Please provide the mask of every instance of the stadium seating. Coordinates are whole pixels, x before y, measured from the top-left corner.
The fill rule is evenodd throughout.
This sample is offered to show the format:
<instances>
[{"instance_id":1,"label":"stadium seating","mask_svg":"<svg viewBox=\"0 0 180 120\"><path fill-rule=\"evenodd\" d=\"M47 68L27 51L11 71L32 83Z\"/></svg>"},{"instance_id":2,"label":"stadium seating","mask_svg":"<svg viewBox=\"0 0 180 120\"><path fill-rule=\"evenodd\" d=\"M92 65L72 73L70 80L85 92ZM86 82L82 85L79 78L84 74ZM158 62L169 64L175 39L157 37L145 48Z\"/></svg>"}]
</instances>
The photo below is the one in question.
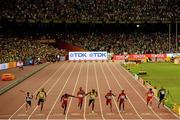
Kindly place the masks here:
<instances>
[{"instance_id":1,"label":"stadium seating","mask_svg":"<svg viewBox=\"0 0 180 120\"><path fill-rule=\"evenodd\" d=\"M58 23L61 22L68 22L73 23L78 21L83 22L91 22L95 23L104 22L108 23L121 22L119 23L138 21L171 21L180 19L180 9L178 0L140 0L130 0L132 1L126 0L90 0L86 1L82 0L45 0L46 1L40 0L33 0L33 2L30 0L17 0L19 1L11 0L7 0L9 1L3 0L1 4L0 12L1 18L12 20L20 21L22 22L26 21L33 22L41 22L45 23L52 22Z\"/></svg>"}]
</instances>

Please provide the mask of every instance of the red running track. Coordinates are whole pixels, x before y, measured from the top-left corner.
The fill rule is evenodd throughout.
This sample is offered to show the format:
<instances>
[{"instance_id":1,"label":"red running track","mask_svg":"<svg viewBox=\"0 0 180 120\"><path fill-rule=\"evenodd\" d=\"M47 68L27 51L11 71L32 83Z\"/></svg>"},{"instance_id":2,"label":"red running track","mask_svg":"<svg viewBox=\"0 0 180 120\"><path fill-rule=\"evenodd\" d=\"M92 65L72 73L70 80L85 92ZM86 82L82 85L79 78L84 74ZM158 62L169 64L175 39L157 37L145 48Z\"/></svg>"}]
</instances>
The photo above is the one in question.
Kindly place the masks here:
<instances>
[{"instance_id":1,"label":"red running track","mask_svg":"<svg viewBox=\"0 0 180 120\"><path fill-rule=\"evenodd\" d=\"M146 106L146 101L145 94L147 90L146 88L133 78L134 77L116 62L61 62L59 63L51 64L45 68L23 82L9 91L4 94L0 96L0 119L175 119L180 119L180 118L170 111L165 107L158 108L157 106L158 102L155 98L153 101L153 105L151 108ZM61 95L65 93L76 95L78 90L81 85L86 92L88 92L93 88L98 91L98 96L95 103L95 112L93 115L91 112L91 108L87 105L88 101L88 97L85 98L83 108L82 110L79 110L77 106L77 98L70 98L68 102L67 114L63 116L63 109L61 108L60 99ZM37 107L37 101L33 99L33 103L27 114L25 112L25 94L18 91L20 90L29 91L35 95L40 88L44 87L48 95L42 112L40 112L40 108ZM128 99L125 104L125 112L120 112L118 109L117 96L113 100L113 111L111 114L109 107L105 105L105 95L109 90L110 89L118 96L122 89L124 89L127 95Z\"/></svg>"}]
</instances>

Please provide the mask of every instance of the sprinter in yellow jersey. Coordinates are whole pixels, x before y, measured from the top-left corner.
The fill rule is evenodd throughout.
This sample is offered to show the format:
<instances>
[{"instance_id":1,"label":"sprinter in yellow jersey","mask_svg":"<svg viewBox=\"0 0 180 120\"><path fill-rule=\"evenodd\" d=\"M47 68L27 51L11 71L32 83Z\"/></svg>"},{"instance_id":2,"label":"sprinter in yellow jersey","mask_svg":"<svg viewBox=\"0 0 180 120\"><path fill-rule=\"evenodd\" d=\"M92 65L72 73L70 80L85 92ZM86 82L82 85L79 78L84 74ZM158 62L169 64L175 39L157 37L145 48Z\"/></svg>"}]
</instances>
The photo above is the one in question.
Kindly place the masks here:
<instances>
[{"instance_id":1,"label":"sprinter in yellow jersey","mask_svg":"<svg viewBox=\"0 0 180 120\"><path fill-rule=\"evenodd\" d=\"M93 90L89 92L85 95L89 95L89 107L92 103L92 113L94 113L94 111L95 99L98 95L97 91L94 90L96 89L91 89Z\"/></svg>"},{"instance_id":2,"label":"sprinter in yellow jersey","mask_svg":"<svg viewBox=\"0 0 180 120\"><path fill-rule=\"evenodd\" d=\"M41 105L41 111L42 111L44 103L44 101L45 101L47 96L46 95L46 91L45 93L44 88L43 88L39 91L38 92L36 95L36 100L38 97L38 106Z\"/></svg>"}]
</instances>

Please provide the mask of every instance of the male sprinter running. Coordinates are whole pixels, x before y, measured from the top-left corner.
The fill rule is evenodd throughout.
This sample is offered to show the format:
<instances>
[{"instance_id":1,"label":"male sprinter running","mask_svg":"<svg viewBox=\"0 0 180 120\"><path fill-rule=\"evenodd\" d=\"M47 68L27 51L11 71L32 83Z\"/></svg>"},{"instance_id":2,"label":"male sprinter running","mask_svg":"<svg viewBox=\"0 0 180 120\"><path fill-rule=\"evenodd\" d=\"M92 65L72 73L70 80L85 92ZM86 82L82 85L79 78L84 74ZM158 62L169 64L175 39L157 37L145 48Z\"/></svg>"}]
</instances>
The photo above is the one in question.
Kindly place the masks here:
<instances>
[{"instance_id":1,"label":"male sprinter running","mask_svg":"<svg viewBox=\"0 0 180 120\"><path fill-rule=\"evenodd\" d=\"M80 109L81 110L83 102L83 98L85 97L85 91L81 89L83 88L81 87L80 86L78 93L77 94L78 102L78 106Z\"/></svg>"},{"instance_id":2,"label":"male sprinter running","mask_svg":"<svg viewBox=\"0 0 180 120\"><path fill-rule=\"evenodd\" d=\"M65 94L62 95L60 102L62 102L61 106L64 110L63 114L64 113L65 116L67 107L68 102L68 98L71 97L76 97L72 95L70 95L65 93Z\"/></svg>"},{"instance_id":3,"label":"male sprinter running","mask_svg":"<svg viewBox=\"0 0 180 120\"><path fill-rule=\"evenodd\" d=\"M110 91L105 95L106 101L106 103L107 107L109 103L110 105L110 109L112 113L112 97L114 96L115 98L115 96L112 92L112 90L108 90Z\"/></svg>"},{"instance_id":4,"label":"male sprinter running","mask_svg":"<svg viewBox=\"0 0 180 120\"><path fill-rule=\"evenodd\" d=\"M26 114L28 110L28 107L31 107L31 102L33 98L33 97L34 96L29 94L31 93L27 92L25 100L26 100Z\"/></svg>"},{"instance_id":5,"label":"male sprinter running","mask_svg":"<svg viewBox=\"0 0 180 120\"><path fill-rule=\"evenodd\" d=\"M127 99L126 95L123 89L122 91L119 95L117 101L118 102L119 100L119 110L123 112L124 112L125 103L125 99ZM122 109L121 110L121 108L122 108Z\"/></svg>"},{"instance_id":6,"label":"male sprinter running","mask_svg":"<svg viewBox=\"0 0 180 120\"><path fill-rule=\"evenodd\" d=\"M146 94L147 94L147 107L150 103L150 106L152 106L152 100L154 95L154 91L153 93L152 88L150 88Z\"/></svg>"},{"instance_id":7,"label":"male sprinter running","mask_svg":"<svg viewBox=\"0 0 180 120\"><path fill-rule=\"evenodd\" d=\"M37 103L38 106L41 105L41 109L40 110L42 111L44 103L46 100L46 96L47 98L46 91L45 93L44 88L43 88L39 91L38 92L36 95L36 100L38 97L38 105Z\"/></svg>"},{"instance_id":8,"label":"male sprinter running","mask_svg":"<svg viewBox=\"0 0 180 120\"><path fill-rule=\"evenodd\" d=\"M96 89L91 89L93 90L89 92L85 95L89 95L89 107L92 103L92 113L94 113L94 111L95 99L98 95L97 91L94 90Z\"/></svg>"},{"instance_id":9,"label":"male sprinter running","mask_svg":"<svg viewBox=\"0 0 180 120\"><path fill-rule=\"evenodd\" d=\"M166 88L165 90L162 86L161 88L158 92L159 101L158 108L160 108L160 105L162 102L163 106L164 106L166 94Z\"/></svg>"}]
</instances>

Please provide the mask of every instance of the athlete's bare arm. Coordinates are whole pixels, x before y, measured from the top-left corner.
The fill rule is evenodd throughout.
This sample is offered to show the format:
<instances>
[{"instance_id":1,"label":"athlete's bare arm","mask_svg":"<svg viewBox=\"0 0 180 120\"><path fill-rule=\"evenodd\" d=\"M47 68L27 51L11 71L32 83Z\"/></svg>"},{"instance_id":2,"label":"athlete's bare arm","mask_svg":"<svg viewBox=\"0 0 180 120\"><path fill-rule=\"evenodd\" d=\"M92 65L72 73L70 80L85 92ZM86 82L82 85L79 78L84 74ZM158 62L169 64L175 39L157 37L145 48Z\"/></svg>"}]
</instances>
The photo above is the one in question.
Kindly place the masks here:
<instances>
[{"instance_id":1,"label":"athlete's bare arm","mask_svg":"<svg viewBox=\"0 0 180 120\"><path fill-rule=\"evenodd\" d=\"M120 95L119 95L117 99L117 103L119 101Z\"/></svg>"},{"instance_id":2,"label":"athlete's bare arm","mask_svg":"<svg viewBox=\"0 0 180 120\"><path fill-rule=\"evenodd\" d=\"M62 95L60 101L61 103L64 97L64 95Z\"/></svg>"},{"instance_id":3,"label":"athlete's bare arm","mask_svg":"<svg viewBox=\"0 0 180 120\"><path fill-rule=\"evenodd\" d=\"M112 94L115 98L116 95L112 93Z\"/></svg>"},{"instance_id":4,"label":"athlete's bare arm","mask_svg":"<svg viewBox=\"0 0 180 120\"><path fill-rule=\"evenodd\" d=\"M69 95L68 93L68 97L75 97L77 96Z\"/></svg>"},{"instance_id":5,"label":"athlete's bare arm","mask_svg":"<svg viewBox=\"0 0 180 120\"><path fill-rule=\"evenodd\" d=\"M91 92L89 92L85 94L85 96L89 95Z\"/></svg>"},{"instance_id":6,"label":"athlete's bare arm","mask_svg":"<svg viewBox=\"0 0 180 120\"><path fill-rule=\"evenodd\" d=\"M40 91L36 94L36 98L35 98L36 100L38 96L40 92Z\"/></svg>"}]
</instances>

